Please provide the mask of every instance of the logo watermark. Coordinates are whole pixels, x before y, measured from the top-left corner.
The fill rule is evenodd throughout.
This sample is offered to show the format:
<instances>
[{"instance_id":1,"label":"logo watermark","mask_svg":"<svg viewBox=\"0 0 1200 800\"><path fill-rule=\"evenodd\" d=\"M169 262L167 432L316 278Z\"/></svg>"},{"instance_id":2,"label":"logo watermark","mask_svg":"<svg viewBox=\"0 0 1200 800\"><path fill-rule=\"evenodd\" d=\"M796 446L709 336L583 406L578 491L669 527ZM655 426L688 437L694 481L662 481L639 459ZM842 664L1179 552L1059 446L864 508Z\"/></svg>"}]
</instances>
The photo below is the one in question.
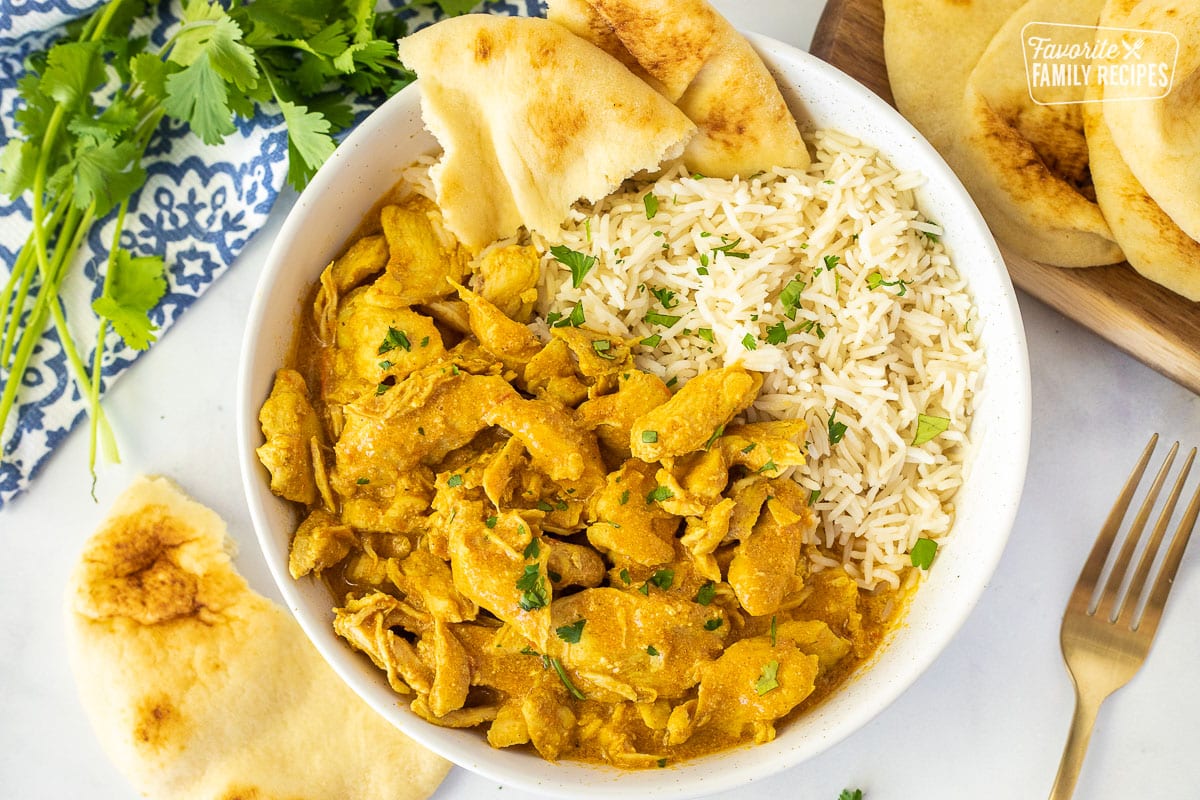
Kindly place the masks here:
<instances>
[{"instance_id":1,"label":"logo watermark","mask_svg":"<svg viewBox=\"0 0 1200 800\"><path fill-rule=\"evenodd\" d=\"M1105 88L1106 100L1150 100L1165 98L1171 91L1179 48L1178 38L1170 32L1031 21L1022 28L1022 45L1030 97L1038 105L1056 105L1091 102L1084 94L1089 86Z\"/></svg>"}]
</instances>

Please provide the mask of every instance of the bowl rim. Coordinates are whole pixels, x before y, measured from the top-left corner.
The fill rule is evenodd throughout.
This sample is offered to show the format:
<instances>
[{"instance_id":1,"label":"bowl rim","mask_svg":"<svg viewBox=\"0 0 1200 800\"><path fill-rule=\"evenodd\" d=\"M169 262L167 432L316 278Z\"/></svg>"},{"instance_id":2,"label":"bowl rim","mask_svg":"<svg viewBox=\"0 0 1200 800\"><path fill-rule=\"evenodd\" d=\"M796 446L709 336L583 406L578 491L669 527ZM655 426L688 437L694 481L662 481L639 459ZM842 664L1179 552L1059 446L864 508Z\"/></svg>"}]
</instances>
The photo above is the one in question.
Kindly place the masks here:
<instances>
[{"instance_id":1,"label":"bowl rim","mask_svg":"<svg viewBox=\"0 0 1200 800\"><path fill-rule=\"evenodd\" d=\"M968 569L967 593L925 635L923 655L905 664L870 695L871 702L854 705L820 740L787 747L773 743L739 747L690 760L664 770L629 771L578 762L559 762L553 778L531 776L527 767L531 760L544 767L547 762L519 751L492 751L502 757L482 759L460 749L457 738L403 709L398 696L379 693L377 675L371 686L359 668L361 659L331 633L331 608L322 615L312 613L287 567L287 549L274 534L265 503L272 499L254 449L262 440L256 415L263 400L260 371L265 368L255 360L258 329L272 302L270 292L282 269L288 243L302 231L310 205L339 181L341 164L388 119L382 110L411 103L419 96L419 80L385 102L349 134L290 209L271 247L254 291L240 351L236 392L236 433L243 488L257 540L273 579L295 620L340 679L402 732L439 755L486 778L538 793L571 798L585 790L597 797L623 797L633 791L652 791L661 797L689 797L742 787L807 761L849 737L894 702L939 657L973 611L998 564L1014 524L1027 469L1031 430L1031 379L1027 348L1015 292L999 251L977 207L946 162L900 113L840 70L801 49L760 34L744 34L768 64L785 65L771 71L778 81L788 69L810 70L846 97L846 102L863 106L888 130L911 141L904 143L937 171L925 176L953 195L949 201L963 213L955 226L971 228L962 238L980 240L986 251L980 257L995 263L998 296L992 298L1006 329L997 331L993 320L981 337L984 350L997 334L1011 345L1006 402L1012 427L1003 432L1012 458L995 495L1011 499L995 510L993 533ZM894 643L889 639L850 681L856 681ZM837 700L840 690L815 709L813 714ZM978 285L971 285L972 300L978 306ZM960 524L957 518L951 530L951 541ZM754 770L741 769L742 762L753 763ZM867 145L883 150L882 145L864 140ZM482 747L491 747L475 733ZM993 379L985 373L984 387Z\"/></svg>"}]
</instances>

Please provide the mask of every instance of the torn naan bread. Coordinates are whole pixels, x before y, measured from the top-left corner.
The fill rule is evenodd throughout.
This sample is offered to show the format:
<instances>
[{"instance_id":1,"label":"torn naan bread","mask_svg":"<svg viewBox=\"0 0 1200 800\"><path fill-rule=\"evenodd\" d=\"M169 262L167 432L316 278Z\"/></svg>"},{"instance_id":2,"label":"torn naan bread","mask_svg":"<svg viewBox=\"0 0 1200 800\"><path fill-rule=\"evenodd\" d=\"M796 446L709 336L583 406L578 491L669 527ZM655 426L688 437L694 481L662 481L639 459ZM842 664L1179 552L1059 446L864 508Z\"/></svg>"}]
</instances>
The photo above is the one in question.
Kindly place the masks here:
<instances>
[{"instance_id":1,"label":"torn naan bread","mask_svg":"<svg viewBox=\"0 0 1200 800\"><path fill-rule=\"evenodd\" d=\"M1083 129L1083 86L1074 87L1071 96L1058 96L1056 104L1038 105L1031 97L1021 39L1029 23L1050 22L1083 26L1094 25L1104 0L1029 0L1006 21L990 42L968 78L964 96L963 147L958 172L986 216L994 235L1017 253L1031 259L1065 267L1085 267L1120 262L1123 256L1096 201L1088 164L1088 149Z\"/></svg>"},{"instance_id":2,"label":"torn naan bread","mask_svg":"<svg viewBox=\"0 0 1200 800\"><path fill-rule=\"evenodd\" d=\"M507 18L478 14L443 20L399 41L399 56L420 77L423 120L445 151L430 172L447 228L469 247L479 248L515 233L523 225L546 235L554 234L576 200L597 200L611 193L624 179L679 155L696 130L686 116L611 56L560 26L537 18Z\"/></svg>"},{"instance_id":3,"label":"torn naan bread","mask_svg":"<svg viewBox=\"0 0 1200 800\"><path fill-rule=\"evenodd\" d=\"M1130 265L1145 277L1193 301L1200 301L1200 243L1185 234L1149 195L1125 162L1108 129L1102 104L1090 102L1085 108L1085 126L1090 155L1091 171L1099 204ZM1089 88L1089 97L1099 97L1098 89Z\"/></svg>"},{"instance_id":4,"label":"torn naan bread","mask_svg":"<svg viewBox=\"0 0 1200 800\"><path fill-rule=\"evenodd\" d=\"M185 496L165 478L140 478L117 500L106 522L87 544L67 592L67 632L73 670L83 705L102 745L119 770L147 797L176 800L227 800L231 798L304 798L308 800L414 800L430 796L445 776L450 765L405 737L356 696L325 662L286 611L252 591L231 563L225 526L215 513Z\"/></svg>"},{"instance_id":5,"label":"torn naan bread","mask_svg":"<svg viewBox=\"0 0 1200 800\"><path fill-rule=\"evenodd\" d=\"M1134 176L1177 227L1194 240L1200 240L1200 6L1193 0L1110 0L1105 4L1099 24L1128 30L1108 33L1109 40L1124 40L1142 64L1174 64L1174 81L1169 93L1161 99L1136 99L1147 94L1147 86L1133 83L1104 86L1102 95L1104 119L1118 150Z\"/></svg>"},{"instance_id":6,"label":"torn naan bread","mask_svg":"<svg viewBox=\"0 0 1200 800\"><path fill-rule=\"evenodd\" d=\"M683 111L700 129L684 150L683 161L690 170L714 177L747 176L776 166L805 169L811 162L797 125L775 81L749 42L704 0L550 0L547 17L587 39L631 67Z\"/></svg>"},{"instance_id":7,"label":"torn naan bread","mask_svg":"<svg viewBox=\"0 0 1200 800\"><path fill-rule=\"evenodd\" d=\"M1040 111L1029 97L1020 42L1019 13L1042 21L1060 21L1061 12L1047 11L1043 0L994 0L964 3L959 0L884 0L885 14L884 46L890 84L899 110L930 140L960 177L985 216L996 238L1013 251L1035 260L1071 267L1117 262L1122 257L1086 184L1086 169L1080 170L1080 158L1086 158L1079 111ZM1067 0L1062 9L1077 16L1086 15L1073 7L1090 0Z\"/></svg>"}]
</instances>

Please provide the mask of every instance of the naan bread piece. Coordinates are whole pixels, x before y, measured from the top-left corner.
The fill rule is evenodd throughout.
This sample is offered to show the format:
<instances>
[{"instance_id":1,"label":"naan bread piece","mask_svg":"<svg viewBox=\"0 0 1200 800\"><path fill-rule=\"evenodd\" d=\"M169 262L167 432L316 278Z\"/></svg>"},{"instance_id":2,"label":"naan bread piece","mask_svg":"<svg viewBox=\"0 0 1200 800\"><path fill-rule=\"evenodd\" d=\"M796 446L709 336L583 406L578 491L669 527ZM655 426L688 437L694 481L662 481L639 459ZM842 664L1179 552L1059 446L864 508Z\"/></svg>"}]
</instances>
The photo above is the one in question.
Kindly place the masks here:
<instances>
[{"instance_id":1,"label":"naan bread piece","mask_svg":"<svg viewBox=\"0 0 1200 800\"><path fill-rule=\"evenodd\" d=\"M1037 181L1053 176L1034 144L1011 123L1023 117L1021 103L1030 102L1019 40L1011 40L1013 26L1005 26L1026 3L1021 0L995 0L967 2L960 0L884 0L885 16L884 48L891 88L899 110L931 141L967 186L998 239L1017 252L1040 261L1075 265L1109 263L1120 260L1120 252L1106 233L1102 216L1086 196L1064 181L1056 180L1037 201ZM1052 117L1035 123L1035 111L1026 131L1045 148L1057 140L1063 126ZM968 136L968 108L975 112L976 136ZM982 141L987 142L991 154L972 151ZM1002 115L990 110L989 99L1008 111ZM1079 155L1078 138L1064 153ZM972 73L979 69L979 78L972 83ZM1038 21L1059 20L1057 14ZM1013 57L1016 66L1004 66Z\"/></svg>"},{"instance_id":2,"label":"naan bread piece","mask_svg":"<svg viewBox=\"0 0 1200 800\"><path fill-rule=\"evenodd\" d=\"M87 544L67 590L68 637L72 664L82 703L107 754L143 795L161 800L228 800L233 797L284 800L413 800L430 796L446 774L450 765L407 739L351 692L323 660L285 610L253 592L231 564L225 526L214 512L191 500L164 478L140 478L117 500L107 521Z\"/></svg>"},{"instance_id":3,"label":"naan bread piece","mask_svg":"<svg viewBox=\"0 0 1200 800\"><path fill-rule=\"evenodd\" d=\"M1119 262L1123 256L1095 200L1088 164L1088 150L1083 129L1083 86L1075 87L1072 96L1058 99L1065 104L1039 105L1030 96L1021 41L1025 26L1032 22L1051 22L1094 26L1104 0L1029 0L1006 21L990 42L968 78L964 96L963 147L957 171L985 215L994 235L1011 249L1027 258L1066 267L1084 267Z\"/></svg>"},{"instance_id":4,"label":"naan bread piece","mask_svg":"<svg viewBox=\"0 0 1200 800\"><path fill-rule=\"evenodd\" d=\"M898 108L954 167L961 128L962 104L968 77L995 34L1025 0L882 0L885 12L884 48L890 86Z\"/></svg>"},{"instance_id":5,"label":"naan bread piece","mask_svg":"<svg viewBox=\"0 0 1200 800\"><path fill-rule=\"evenodd\" d=\"M795 121L775 81L748 41L704 0L550 0L548 18L571 29L621 60L634 59L643 73L699 127L699 134L688 143L682 159L689 169L709 176L727 178L740 174L745 176L777 166L801 169L809 167L810 158ZM581 7L586 4L592 9L590 15Z\"/></svg>"},{"instance_id":6,"label":"naan bread piece","mask_svg":"<svg viewBox=\"0 0 1200 800\"><path fill-rule=\"evenodd\" d=\"M1099 22L1105 26L1172 33L1179 43L1174 82L1169 94L1163 99L1137 100L1130 98L1146 95L1146 88L1110 84L1103 89L1103 116L1119 151L1135 177L1176 226L1194 240L1200 240L1200 6L1193 0L1108 0ZM1175 62L1175 49L1169 35L1140 36L1139 32L1109 33L1109 39L1115 41L1118 34L1134 46L1140 37L1139 63Z\"/></svg>"},{"instance_id":7,"label":"naan bread piece","mask_svg":"<svg viewBox=\"0 0 1200 800\"><path fill-rule=\"evenodd\" d=\"M447 19L399 41L399 56L420 78L423 120L445 151L431 173L447 228L469 247L478 248L516 233L520 225L552 236L577 199L597 200L611 193L624 179L679 155L696 130L687 117L608 54L560 26L535 18L508 18L479 14Z\"/></svg>"},{"instance_id":8,"label":"naan bread piece","mask_svg":"<svg viewBox=\"0 0 1200 800\"><path fill-rule=\"evenodd\" d=\"M1185 234L1149 195L1126 164L1108 129L1102 104L1095 103L1085 106L1085 127L1090 154L1091 170L1099 204L1130 265L1147 278L1194 301L1200 301L1200 243ZM1089 96L1098 96L1097 89L1089 89Z\"/></svg>"}]
</instances>

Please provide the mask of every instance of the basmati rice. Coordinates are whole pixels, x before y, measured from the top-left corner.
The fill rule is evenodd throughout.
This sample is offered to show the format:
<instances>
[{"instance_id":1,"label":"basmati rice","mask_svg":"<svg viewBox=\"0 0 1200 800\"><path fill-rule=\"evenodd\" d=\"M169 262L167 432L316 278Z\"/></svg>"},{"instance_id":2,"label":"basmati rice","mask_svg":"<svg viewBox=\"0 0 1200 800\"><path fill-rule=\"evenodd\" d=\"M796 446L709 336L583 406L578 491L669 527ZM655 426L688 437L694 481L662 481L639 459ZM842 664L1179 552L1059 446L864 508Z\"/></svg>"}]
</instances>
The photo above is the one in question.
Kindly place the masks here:
<instances>
[{"instance_id":1,"label":"basmati rice","mask_svg":"<svg viewBox=\"0 0 1200 800\"><path fill-rule=\"evenodd\" d=\"M910 561L909 551L919 538L941 539L952 527L955 495L963 481L962 457L984 363L971 296L939 240L940 227L921 216L912 196L922 176L897 171L873 149L842 133L818 130L811 139L816 155L808 171L774 169L747 179L720 180L673 170L652 183L628 187L591 207L578 207L553 241L533 236L544 257L539 311L564 316L581 303L586 327L646 342L635 348L637 365L676 386L703 371L737 362L766 374L760 397L747 413L748 420L802 417L809 426L807 465L793 469L792 477L813 495L820 522L815 537L833 557L819 556L817 566L843 565L861 586L899 585ZM577 289L568 270L548 253L555 243L597 258ZM913 445L919 414L948 419L948 428L926 444ZM835 444L838 423L846 428Z\"/></svg>"}]
</instances>

